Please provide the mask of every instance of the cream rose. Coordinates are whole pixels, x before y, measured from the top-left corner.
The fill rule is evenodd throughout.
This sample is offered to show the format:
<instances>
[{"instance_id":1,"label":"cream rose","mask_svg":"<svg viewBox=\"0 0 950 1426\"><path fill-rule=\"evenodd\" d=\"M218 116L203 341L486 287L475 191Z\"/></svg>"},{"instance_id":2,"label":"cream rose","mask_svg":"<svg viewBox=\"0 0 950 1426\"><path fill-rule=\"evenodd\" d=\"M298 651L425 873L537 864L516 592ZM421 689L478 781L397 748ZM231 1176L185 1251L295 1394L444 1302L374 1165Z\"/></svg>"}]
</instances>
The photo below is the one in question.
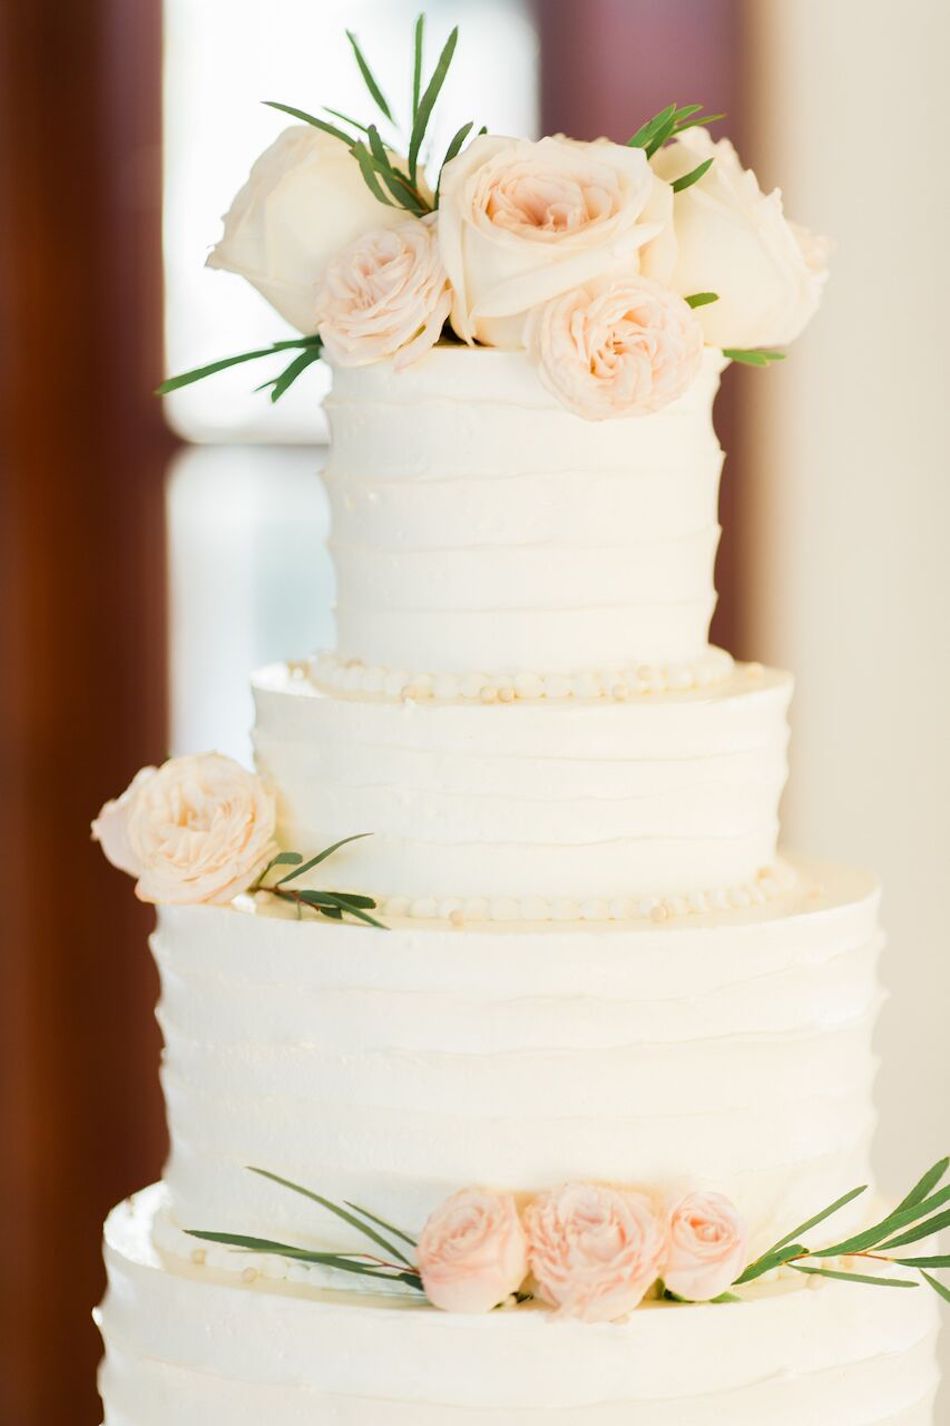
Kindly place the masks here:
<instances>
[{"instance_id":1,"label":"cream rose","mask_svg":"<svg viewBox=\"0 0 950 1426\"><path fill-rule=\"evenodd\" d=\"M470 1314L489 1312L520 1288L527 1274L526 1240L513 1196L482 1189L465 1189L454 1195L429 1218L418 1241L417 1260L425 1293L434 1306L450 1312Z\"/></svg>"},{"instance_id":2,"label":"cream rose","mask_svg":"<svg viewBox=\"0 0 950 1426\"><path fill-rule=\"evenodd\" d=\"M396 225L405 218L404 211L379 202L370 192L347 145L309 125L288 127L254 164L249 177L224 219L224 235L208 257L208 266L233 272L247 279L291 325L307 335L316 332L316 296L329 262L359 235L371 229Z\"/></svg>"},{"instance_id":3,"label":"cream rose","mask_svg":"<svg viewBox=\"0 0 950 1426\"><path fill-rule=\"evenodd\" d=\"M753 172L743 168L732 144L725 140L714 142L704 128L691 129L655 155L653 165L659 176L670 183L712 157L712 166L698 182L674 196L675 255L670 244L653 244L643 253L642 270L686 296L696 292L716 292L720 300L697 310L708 344L720 347L757 347L785 345L797 337L816 311L827 274L828 244L785 219L780 190L764 195Z\"/></svg>"},{"instance_id":4,"label":"cream rose","mask_svg":"<svg viewBox=\"0 0 950 1426\"><path fill-rule=\"evenodd\" d=\"M697 375L703 352L703 332L695 312L679 297L642 276L608 279L571 291L532 313L526 326L526 341L547 387L572 411L590 420L654 413L679 397Z\"/></svg>"},{"instance_id":5,"label":"cream rose","mask_svg":"<svg viewBox=\"0 0 950 1426\"><path fill-rule=\"evenodd\" d=\"M225 903L250 886L277 851L274 835L276 819L275 799L262 780L222 754L174 758L158 769L144 769L120 798L105 804L91 830L110 862L137 878L136 894L144 901L156 903Z\"/></svg>"},{"instance_id":6,"label":"cream rose","mask_svg":"<svg viewBox=\"0 0 950 1426\"><path fill-rule=\"evenodd\" d=\"M529 1265L542 1299L565 1314L590 1322L612 1321L634 1310L660 1275L666 1248L666 1228L649 1198L640 1192L590 1184L574 1184L547 1193L530 1204L524 1217L529 1246Z\"/></svg>"},{"instance_id":7,"label":"cream rose","mask_svg":"<svg viewBox=\"0 0 950 1426\"><path fill-rule=\"evenodd\" d=\"M662 185L656 183L643 151L606 142L579 144L563 138L546 138L538 142L482 135L444 168L441 187L440 240L444 264L454 291L452 323L460 338L510 348L521 347L525 312L618 267L635 268L638 248L661 231L666 203Z\"/></svg>"},{"instance_id":8,"label":"cream rose","mask_svg":"<svg viewBox=\"0 0 950 1426\"><path fill-rule=\"evenodd\" d=\"M747 1264L747 1233L735 1207L730 1200L718 1193L696 1193L686 1196L673 1210L670 1221L668 1254L663 1274L666 1287L678 1296L696 1302L709 1301L720 1296L735 1282Z\"/></svg>"},{"instance_id":9,"label":"cream rose","mask_svg":"<svg viewBox=\"0 0 950 1426\"><path fill-rule=\"evenodd\" d=\"M342 366L360 366L392 357L400 368L419 358L437 342L449 313L452 299L439 249L435 214L421 220L409 219L392 228L376 230L360 237L331 263L316 302L317 325L330 361Z\"/></svg>"}]
</instances>

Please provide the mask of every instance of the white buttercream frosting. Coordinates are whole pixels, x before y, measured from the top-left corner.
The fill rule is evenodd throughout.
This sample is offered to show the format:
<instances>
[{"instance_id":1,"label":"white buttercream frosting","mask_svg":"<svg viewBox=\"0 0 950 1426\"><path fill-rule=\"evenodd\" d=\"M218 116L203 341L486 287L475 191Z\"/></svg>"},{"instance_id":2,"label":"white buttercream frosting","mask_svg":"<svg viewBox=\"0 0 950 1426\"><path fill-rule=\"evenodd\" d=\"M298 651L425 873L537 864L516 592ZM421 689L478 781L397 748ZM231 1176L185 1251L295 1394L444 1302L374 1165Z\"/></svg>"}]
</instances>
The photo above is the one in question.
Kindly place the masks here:
<instances>
[{"instance_id":1,"label":"white buttercream frosting","mask_svg":"<svg viewBox=\"0 0 950 1426\"><path fill-rule=\"evenodd\" d=\"M545 389L525 352L440 347L403 372L386 363L335 371L333 392L327 403L334 438L325 476L333 513L332 553L337 573L339 653L371 665L450 672L542 670L557 673L693 660L703 656L715 601L713 569L719 534L717 507L722 454L712 426L711 409L724 361L719 352L707 351L701 374L683 397L655 415L592 423L570 413Z\"/></svg>"},{"instance_id":2,"label":"white buttercream frosting","mask_svg":"<svg viewBox=\"0 0 950 1426\"><path fill-rule=\"evenodd\" d=\"M254 1163L333 1196L364 1204L412 1232L440 1201L462 1185L484 1182L526 1193L577 1177L676 1187L685 1179L731 1194L759 1236L773 1238L868 1176L874 1063L870 1040L879 997L874 968L880 946L874 885L858 874L803 868L799 889L769 907L701 917L682 925L463 930L404 922L388 932L266 914L259 908L162 908L154 945L163 985L159 1016L166 1042L163 1071L172 1145L166 1176L173 1219L179 1226L217 1229L350 1248L347 1229L309 1203L245 1172Z\"/></svg>"},{"instance_id":3,"label":"white buttercream frosting","mask_svg":"<svg viewBox=\"0 0 950 1426\"><path fill-rule=\"evenodd\" d=\"M776 859L779 800L786 780L787 710L792 685L789 676L744 666L714 689L606 704L599 700L479 705L408 700L398 703L323 695L304 674L281 665L263 671L253 680L257 713L254 737L257 764L278 788L281 844L302 852L316 851L346 835L370 831L373 835L343 850L332 864L336 886L385 898L570 898L581 901L710 891L749 883Z\"/></svg>"},{"instance_id":4,"label":"white buttercream frosting","mask_svg":"<svg viewBox=\"0 0 950 1426\"><path fill-rule=\"evenodd\" d=\"M730 1308L657 1305L640 1309L623 1324L591 1326L530 1309L465 1318L437 1312L422 1303L313 1290L296 1283L239 1282L206 1266L165 1267L151 1245L152 1218L161 1205L161 1190L149 1190L111 1214L105 1233L110 1288L98 1317L108 1351L100 1377L107 1426L291 1426L335 1421L352 1426L545 1426L624 1426L636 1420L655 1426L801 1426L806 1421L838 1426L931 1426L936 1381L933 1348L935 1312L932 1294L865 1290L825 1282L816 1289L761 1289L752 1300Z\"/></svg>"}]
</instances>

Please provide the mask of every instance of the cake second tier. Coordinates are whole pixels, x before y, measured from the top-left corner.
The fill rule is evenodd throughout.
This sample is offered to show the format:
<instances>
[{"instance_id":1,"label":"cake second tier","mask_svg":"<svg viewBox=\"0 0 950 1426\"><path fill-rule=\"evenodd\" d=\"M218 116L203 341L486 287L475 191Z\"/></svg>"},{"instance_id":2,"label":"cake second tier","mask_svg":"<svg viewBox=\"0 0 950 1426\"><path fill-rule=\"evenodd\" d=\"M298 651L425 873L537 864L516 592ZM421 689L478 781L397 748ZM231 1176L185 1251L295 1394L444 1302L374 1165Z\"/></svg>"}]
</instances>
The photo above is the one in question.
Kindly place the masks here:
<instances>
[{"instance_id":1,"label":"cake second tier","mask_svg":"<svg viewBox=\"0 0 950 1426\"><path fill-rule=\"evenodd\" d=\"M709 898L713 908L762 900L774 886L779 801L785 782L790 676L742 666L713 690L637 696L623 702L578 699L497 704L325 694L303 670L276 666L255 677L257 765L280 792L280 844L308 854L351 834L373 833L335 858L334 876L383 902L388 915L461 916L469 920L628 919L676 909L680 898ZM703 899L687 909L707 909Z\"/></svg>"}]
</instances>

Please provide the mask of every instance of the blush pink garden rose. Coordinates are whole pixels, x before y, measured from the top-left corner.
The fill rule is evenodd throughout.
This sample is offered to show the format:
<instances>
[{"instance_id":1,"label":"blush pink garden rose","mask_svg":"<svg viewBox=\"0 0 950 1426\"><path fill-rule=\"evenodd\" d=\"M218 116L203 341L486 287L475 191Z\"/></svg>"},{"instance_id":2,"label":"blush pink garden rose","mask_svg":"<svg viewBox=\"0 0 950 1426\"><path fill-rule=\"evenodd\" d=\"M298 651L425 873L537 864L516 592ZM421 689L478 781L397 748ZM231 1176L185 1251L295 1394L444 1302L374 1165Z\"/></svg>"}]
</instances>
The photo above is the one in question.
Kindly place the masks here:
<instances>
[{"instance_id":1,"label":"blush pink garden rose","mask_svg":"<svg viewBox=\"0 0 950 1426\"><path fill-rule=\"evenodd\" d=\"M318 329L331 362L341 366L361 366L391 358L399 369L422 357L438 340L451 307L451 294L439 250L436 215L410 219L391 229L382 229L363 235L330 264L316 304Z\"/></svg>"},{"instance_id":2,"label":"blush pink garden rose","mask_svg":"<svg viewBox=\"0 0 950 1426\"><path fill-rule=\"evenodd\" d=\"M547 1193L530 1204L524 1216L529 1246L529 1264L540 1297L563 1314L589 1322L604 1322L619 1319L636 1308L661 1275L667 1244L666 1224L648 1196L636 1191L592 1184L572 1184Z\"/></svg>"},{"instance_id":3,"label":"blush pink garden rose","mask_svg":"<svg viewBox=\"0 0 950 1426\"><path fill-rule=\"evenodd\" d=\"M437 1308L455 1313L476 1314L490 1311L519 1289L527 1274L527 1252L525 1235L513 1195L475 1188L459 1191L432 1214L421 1234L417 1248L417 1259L425 1294Z\"/></svg>"},{"instance_id":4,"label":"blush pink garden rose","mask_svg":"<svg viewBox=\"0 0 950 1426\"><path fill-rule=\"evenodd\" d=\"M636 270L638 248L659 234L672 215L672 195L668 185L654 176L642 150L603 141L585 145L560 137L547 137L538 142L482 135L446 166L442 174L439 230L443 259L454 293L452 324L461 339L514 349L521 348L527 311L619 267Z\"/></svg>"},{"instance_id":5,"label":"blush pink garden rose","mask_svg":"<svg viewBox=\"0 0 950 1426\"><path fill-rule=\"evenodd\" d=\"M682 298L646 278L634 275L603 280L569 292L531 313L525 337L546 385L570 410L589 420L650 414L681 397L699 371L704 344L703 331L695 313Z\"/></svg>"},{"instance_id":6,"label":"blush pink garden rose","mask_svg":"<svg viewBox=\"0 0 950 1426\"><path fill-rule=\"evenodd\" d=\"M262 780L228 757L215 753L171 759L160 768L144 768L121 797L104 805L91 830L110 862L137 878L136 895L145 902L174 904L202 903L225 904L251 885L277 851L275 839L276 811L274 795Z\"/></svg>"},{"instance_id":7,"label":"blush pink garden rose","mask_svg":"<svg viewBox=\"0 0 950 1426\"><path fill-rule=\"evenodd\" d=\"M763 193L753 171L744 169L733 145L727 139L714 142L705 128L694 128L657 153L652 162L657 174L670 183L711 158L712 164L699 181L674 196L672 233L675 241L653 242L642 254L642 270L684 296L699 292L717 292L719 300L696 310L708 343L713 346L743 348L784 345L796 339L816 311L827 276L828 242L785 218L780 190Z\"/></svg>"},{"instance_id":8,"label":"blush pink garden rose","mask_svg":"<svg viewBox=\"0 0 950 1426\"><path fill-rule=\"evenodd\" d=\"M727 1291L746 1267L748 1242L746 1229L733 1203L721 1194L696 1192L685 1197L674 1209L670 1217L669 1246L663 1277L667 1289L686 1300L697 1302L711 1301Z\"/></svg>"}]
</instances>

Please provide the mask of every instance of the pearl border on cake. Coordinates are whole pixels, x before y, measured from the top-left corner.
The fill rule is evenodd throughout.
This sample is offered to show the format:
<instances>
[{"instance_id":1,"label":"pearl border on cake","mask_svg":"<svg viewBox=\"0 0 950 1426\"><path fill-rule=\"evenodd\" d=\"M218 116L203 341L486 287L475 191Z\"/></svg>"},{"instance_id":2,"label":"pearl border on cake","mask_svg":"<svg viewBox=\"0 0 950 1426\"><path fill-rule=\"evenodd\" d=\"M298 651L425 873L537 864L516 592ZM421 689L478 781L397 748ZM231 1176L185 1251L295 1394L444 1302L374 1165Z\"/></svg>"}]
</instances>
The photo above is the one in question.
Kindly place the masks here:
<instances>
[{"instance_id":1,"label":"pearl border on cake","mask_svg":"<svg viewBox=\"0 0 950 1426\"><path fill-rule=\"evenodd\" d=\"M332 651L318 652L304 669L315 688L334 695L398 701L466 702L488 704L530 701L593 700L616 701L667 693L684 693L714 688L726 682L735 670L734 658L724 650L711 646L695 660L665 664L639 664L614 671L585 671L573 673L543 673L525 670L514 674L419 672L369 665L358 659L346 659Z\"/></svg>"}]
</instances>

